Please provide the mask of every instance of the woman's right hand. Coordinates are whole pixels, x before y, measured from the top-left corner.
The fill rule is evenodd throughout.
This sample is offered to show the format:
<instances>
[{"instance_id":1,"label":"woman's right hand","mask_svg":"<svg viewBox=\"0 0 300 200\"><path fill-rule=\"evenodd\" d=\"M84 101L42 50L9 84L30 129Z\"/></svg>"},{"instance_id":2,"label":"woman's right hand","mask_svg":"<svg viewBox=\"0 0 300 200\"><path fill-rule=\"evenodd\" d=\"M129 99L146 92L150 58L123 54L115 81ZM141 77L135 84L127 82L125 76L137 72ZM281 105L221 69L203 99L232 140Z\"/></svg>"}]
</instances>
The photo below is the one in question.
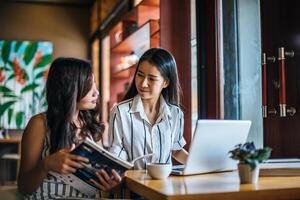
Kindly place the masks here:
<instances>
[{"instance_id":1,"label":"woman's right hand","mask_svg":"<svg viewBox=\"0 0 300 200\"><path fill-rule=\"evenodd\" d=\"M102 169L97 172L96 171L96 175L98 179L98 180L91 179L90 181L96 185L97 187L103 191L108 192L113 190L119 186L123 180L123 177L119 175L117 171L113 169L112 170L112 174L110 177L108 174L105 170Z\"/></svg>"},{"instance_id":2,"label":"woman's right hand","mask_svg":"<svg viewBox=\"0 0 300 200\"><path fill-rule=\"evenodd\" d=\"M70 153L74 148L75 144L70 148L62 149L46 157L43 161L43 167L46 172L53 171L60 173L73 173L77 170L76 169L84 167L80 162L84 162L88 163L90 161L86 158L81 156L74 155Z\"/></svg>"}]
</instances>

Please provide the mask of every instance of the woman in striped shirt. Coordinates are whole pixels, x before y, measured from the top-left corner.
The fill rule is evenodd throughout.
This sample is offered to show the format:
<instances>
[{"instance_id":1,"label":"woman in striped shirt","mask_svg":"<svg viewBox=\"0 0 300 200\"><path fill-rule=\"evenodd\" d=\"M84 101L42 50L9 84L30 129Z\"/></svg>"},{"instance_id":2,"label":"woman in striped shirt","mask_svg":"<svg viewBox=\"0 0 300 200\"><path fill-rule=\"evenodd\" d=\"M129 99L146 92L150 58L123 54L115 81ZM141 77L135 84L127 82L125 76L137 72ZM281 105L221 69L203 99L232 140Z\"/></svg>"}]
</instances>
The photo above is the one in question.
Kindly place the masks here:
<instances>
[{"instance_id":1,"label":"woman in striped shirt","mask_svg":"<svg viewBox=\"0 0 300 200\"><path fill-rule=\"evenodd\" d=\"M124 98L124 101L115 106L112 110L110 117L109 131L110 151L124 160L131 161L141 156L149 154L153 154L152 158L152 162L165 163L171 163L171 157L184 164L186 161L188 153L183 148L185 141L183 137L183 128L184 120L183 113L179 106L180 94L179 96L180 88L175 60L169 52L160 48L152 48L145 52L141 57L137 66L133 82ZM134 166L138 169L145 168L146 163L143 159Z\"/></svg>"},{"instance_id":2,"label":"woman in striped shirt","mask_svg":"<svg viewBox=\"0 0 300 200\"><path fill-rule=\"evenodd\" d=\"M88 196L82 193L71 186L56 178L48 173L50 171L61 173L71 173L84 166L82 162L88 163L88 159L83 157L70 154L70 151L87 137L92 138L96 143L100 140L105 126L99 120L99 113L97 108L98 96L98 91L95 84L91 66L88 62L73 58L57 58L51 65L46 85L46 98L48 105L47 112L33 116L30 120L23 134L20 172L18 182L18 186L20 191L25 194L25 199L44 199L93 198L99 195ZM107 191L120 184L121 178L116 171L112 170L112 177L109 177L105 171L101 170L97 174L99 180L92 181L102 190Z\"/></svg>"}]
</instances>

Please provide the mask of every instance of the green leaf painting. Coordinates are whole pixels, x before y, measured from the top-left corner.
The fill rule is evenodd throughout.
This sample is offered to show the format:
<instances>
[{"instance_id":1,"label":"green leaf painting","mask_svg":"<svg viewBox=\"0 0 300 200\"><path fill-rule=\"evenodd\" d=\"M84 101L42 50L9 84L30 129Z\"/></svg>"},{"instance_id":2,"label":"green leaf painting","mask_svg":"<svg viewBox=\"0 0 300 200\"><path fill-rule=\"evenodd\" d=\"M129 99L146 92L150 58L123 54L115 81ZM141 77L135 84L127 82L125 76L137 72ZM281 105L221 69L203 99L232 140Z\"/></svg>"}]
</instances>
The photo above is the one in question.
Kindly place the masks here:
<instances>
[{"instance_id":1,"label":"green leaf painting","mask_svg":"<svg viewBox=\"0 0 300 200\"><path fill-rule=\"evenodd\" d=\"M35 91L33 90L39 86L39 85L35 83L32 83L22 88L21 93L23 93L27 91Z\"/></svg>"},{"instance_id":2,"label":"green leaf painting","mask_svg":"<svg viewBox=\"0 0 300 200\"><path fill-rule=\"evenodd\" d=\"M9 101L7 102L6 102L2 104L0 104L0 116L2 116L5 111L13 105L16 101Z\"/></svg>"},{"instance_id":3,"label":"green leaf painting","mask_svg":"<svg viewBox=\"0 0 300 200\"><path fill-rule=\"evenodd\" d=\"M4 93L3 96L4 97L17 98L15 99L19 98L17 95L9 93Z\"/></svg>"},{"instance_id":4,"label":"green leaf painting","mask_svg":"<svg viewBox=\"0 0 300 200\"><path fill-rule=\"evenodd\" d=\"M21 126L24 120L25 114L24 112L18 112L16 115L16 124L17 128L21 128Z\"/></svg>"},{"instance_id":5,"label":"green leaf painting","mask_svg":"<svg viewBox=\"0 0 300 200\"><path fill-rule=\"evenodd\" d=\"M52 59L52 55L47 55L43 56L39 62L35 65L35 68L45 67L45 66L49 65Z\"/></svg>"},{"instance_id":6,"label":"green leaf painting","mask_svg":"<svg viewBox=\"0 0 300 200\"><path fill-rule=\"evenodd\" d=\"M37 79L42 78L44 75L44 71L42 71L38 73L35 77Z\"/></svg>"},{"instance_id":7,"label":"green leaf painting","mask_svg":"<svg viewBox=\"0 0 300 200\"><path fill-rule=\"evenodd\" d=\"M13 109L11 108L9 108L8 113L8 124L11 124L13 113Z\"/></svg>"},{"instance_id":8,"label":"green leaf painting","mask_svg":"<svg viewBox=\"0 0 300 200\"><path fill-rule=\"evenodd\" d=\"M8 81L14 78L14 74L12 74L9 76L8 77L6 81Z\"/></svg>"},{"instance_id":9,"label":"green leaf painting","mask_svg":"<svg viewBox=\"0 0 300 200\"><path fill-rule=\"evenodd\" d=\"M20 41L6 41L0 40L0 127L11 129L23 129L32 115L45 111L47 106L45 99L45 93L44 91L45 83L50 64L52 60L53 46L52 42Z\"/></svg>"},{"instance_id":10,"label":"green leaf painting","mask_svg":"<svg viewBox=\"0 0 300 200\"><path fill-rule=\"evenodd\" d=\"M22 44L22 42L21 41L17 41L15 45L15 49L14 47L15 51L16 52L17 52L21 46Z\"/></svg>"},{"instance_id":11,"label":"green leaf painting","mask_svg":"<svg viewBox=\"0 0 300 200\"><path fill-rule=\"evenodd\" d=\"M37 49L37 43L35 42L33 42L28 44L25 50L25 52L24 61L27 66L30 62L31 62L33 58L36 53Z\"/></svg>"},{"instance_id":12,"label":"green leaf painting","mask_svg":"<svg viewBox=\"0 0 300 200\"><path fill-rule=\"evenodd\" d=\"M11 49L11 42L8 42L4 43L2 48L1 50L2 54L1 52L2 59L4 63L8 62L9 56Z\"/></svg>"},{"instance_id":13,"label":"green leaf painting","mask_svg":"<svg viewBox=\"0 0 300 200\"><path fill-rule=\"evenodd\" d=\"M14 92L13 91L4 85L0 85L0 92L4 94L10 93Z\"/></svg>"}]
</instances>

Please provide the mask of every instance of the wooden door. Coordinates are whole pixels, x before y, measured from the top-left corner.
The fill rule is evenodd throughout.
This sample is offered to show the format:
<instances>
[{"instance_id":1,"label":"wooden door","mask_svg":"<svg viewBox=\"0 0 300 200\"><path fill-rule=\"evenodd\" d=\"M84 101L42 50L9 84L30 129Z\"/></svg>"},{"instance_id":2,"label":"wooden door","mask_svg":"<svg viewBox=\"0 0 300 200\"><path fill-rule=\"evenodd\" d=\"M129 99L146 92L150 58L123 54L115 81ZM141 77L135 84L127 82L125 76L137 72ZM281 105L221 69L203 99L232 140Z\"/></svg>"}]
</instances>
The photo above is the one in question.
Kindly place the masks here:
<instances>
[{"instance_id":1,"label":"wooden door","mask_svg":"<svg viewBox=\"0 0 300 200\"><path fill-rule=\"evenodd\" d=\"M267 115L264 119L264 145L272 147L273 149L272 157L300 157L300 11L300 0L261 0L261 11L262 43L262 51L269 58L266 64L267 111L268 109ZM280 116L280 95L284 85L280 79L279 66L282 60L278 60L278 48L283 47L287 52L285 55L285 70L286 106L287 110L286 117ZM295 52L293 58L288 52L292 50ZM272 55L276 58L275 62L271 61ZM294 115L292 113L296 111Z\"/></svg>"}]
</instances>

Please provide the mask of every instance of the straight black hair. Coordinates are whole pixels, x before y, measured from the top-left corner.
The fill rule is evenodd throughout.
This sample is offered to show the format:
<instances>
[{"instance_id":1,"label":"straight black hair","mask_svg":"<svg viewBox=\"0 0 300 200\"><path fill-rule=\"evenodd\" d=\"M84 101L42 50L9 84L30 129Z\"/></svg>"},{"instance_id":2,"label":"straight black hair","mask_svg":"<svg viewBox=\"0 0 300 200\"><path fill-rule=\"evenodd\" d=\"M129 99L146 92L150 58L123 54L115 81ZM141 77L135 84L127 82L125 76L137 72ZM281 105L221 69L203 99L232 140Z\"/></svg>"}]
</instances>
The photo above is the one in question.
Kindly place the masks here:
<instances>
[{"instance_id":1,"label":"straight black hair","mask_svg":"<svg viewBox=\"0 0 300 200\"><path fill-rule=\"evenodd\" d=\"M151 48L144 53L139 60L135 73L134 78L126 94L122 100L126 100L132 98L138 94L138 92L135 83L135 78L138 71L139 67L142 63L146 61L155 66L159 70L163 77L163 78L169 82L168 86L162 90L162 94L166 102L169 104L180 106L181 90L178 77L176 61L175 60L171 53L161 48Z\"/></svg>"}]
</instances>

